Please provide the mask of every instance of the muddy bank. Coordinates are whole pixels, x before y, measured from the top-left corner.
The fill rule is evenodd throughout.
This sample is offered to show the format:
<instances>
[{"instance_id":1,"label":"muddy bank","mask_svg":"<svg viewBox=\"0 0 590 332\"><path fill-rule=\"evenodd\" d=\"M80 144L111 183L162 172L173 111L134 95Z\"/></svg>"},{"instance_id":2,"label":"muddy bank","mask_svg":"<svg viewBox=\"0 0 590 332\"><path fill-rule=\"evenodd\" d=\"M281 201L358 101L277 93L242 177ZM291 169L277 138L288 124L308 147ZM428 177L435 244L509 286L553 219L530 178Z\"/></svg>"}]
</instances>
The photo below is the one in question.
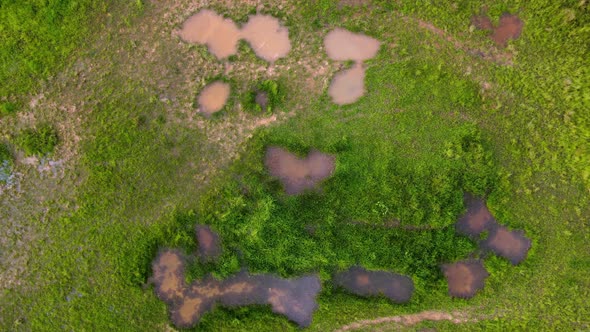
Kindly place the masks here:
<instances>
[{"instance_id":1,"label":"muddy bank","mask_svg":"<svg viewBox=\"0 0 590 332\"><path fill-rule=\"evenodd\" d=\"M362 65L357 65L351 68L341 71L334 76L329 88L328 93L334 103L340 105L345 105L353 103L359 100L365 93L364 78L365 80L365 71Z\"/></svg>"},{"instance_id":2,"label":"muddy bank","mask_svg":"<svg viewBox=\"0 0 590 332\"><path fill-rule=\"evenodd\" d=\"M290 279L285 279L266 274L253 275L243 272L224 280L218 280L211 277L195 281L189 285L185 284L184 267L184 259L178 251L172 250L165 250L152 262L153 274L152 278L157 296L168 304L168 308L174 324L178 327L191 327L196 325L205 313L214 309L216 305L231 307L251 305L270 305L273 312L285 316L302 327L308 326L311 322L313 313L317 308L316 296L322 288L318 276L306 276Z\"/></svg>"},{"instance_id":3,"label":"muddy bank","mask_svg":"<svg viewBox=\"0 0 590 332\"><path fill-rule=\"evenodd\" d=\"M221 243L220 239L217 233L213 232L209 226L203 225L197 225L195 229L196 233L196 237L198 242L198 247L197 254L200 259L207 262L214 261L220 256L222 252Z\"/></svg>"},{"instance_id":4,"label":"muddy bank","mask_svg":"<svg viewBox=\"0 0 590 332\"><path fill-rule=\"evenodd\" d=\"M467 260L441 266L447 280L449 296L450 295L454 297L469 298L473 297L479 289L483 289L485 282L485 280L489 275L482 262L474 260Z\"/></svg>"},{"instance_id":5,"label":"muddy bank","mask_svg":"<svg viewBox=\"0 0 590 332\"><path fill-rule=\"evenodd\" d=\"M411 278L401 275L385 271L370 271L358 266L354 266L346 271L338 273L334 276L334 281L335 285L342 287L354 294L366 297L383 295L397 303L404 303L409 301L414 290L413 282Z\"/></svg>"},{"instance_id":6,"label":"muddy bank","mask_svg":"<svg viewBox=\"0 0 590 332\"><path fill-rule=\"evenodd\" d=\"M473 16L470 23L477 28L483 30L490 31L490 37L498 46L505 47L509 40L514 40L520 37L525 23L517 16L505 12L501 17L497 26L493 25L489 17L482 15Z\"/></svg>"},{"instance_id":7,"label":"muddy bank","mask_svg":"<svg viewBox=\"0 0 590 332\"><path fill-rule=\"evenodd\" d=\"M380 43L378 40L363 34L355 33L340 28L336 28L327 34L324 40L324 46L327 54L330 59L338 61L346 61L350 60L358 62L362 62L372 58L376 55L380 47Z\"/></svg>"},{"instance_id":8,"label":"muddy bank","mask_svg":"<svg viewBox=\"0 0 590 332\"><path fill-rule=\"evenodd\" d=\"M464 203L467 209L467 211L458 220L455 225L455 229L459 233L473 237L479 236L481 232L496 227L498 225L495 219L491 214L482 198L477 198L467 193L464 197Z\"/></svg>"},{"instance_id":9,"label":"muddy bank","mask_svg":"<svg viewBox=\"0 0 590 332\"><path fill-rule=\"evenodd\" d=\"M249 21L240 29L231 19L227 19L211 10L203 9L185 21L179 35L184 42L202 44L207 46L209 51L219 59L224 59L237 53L239 39L245 39L250 45L257 56L271 63L286 56L291 49L288 29L280 24L279 20L269 15L256 15L250 16Z\"/></svg>"},{"instance_id":10,"label":"muddy bank","mask_svg":"<svg viewBox=\"0 0 590 332\"><path fill-rule=\"evenodd\" d=\"M499 256L506 258L514 265L516 265L525 259L531 246L531 240L524 236L524 232L521 230L509 231L505 226L498 226L491 230L486 240L481 244L482 248L490 250Z\"/></svg>"},{"instance_id":11,"label":"muddy bank","mask_svg":"<svg viewBox=\"0 0 590 332\"><path fill-rule=\"evenodd\" d=\"M257 56L271 63L286 56L291 49L288 31L286 27L281 26L279 20L271 16L265 15L255 15L250 17L249 21L244 25L241 31L242 36L251 46Z\"/></svg>"},{"instance_id":12,"label":"muddy bank","mask_svg":"<svg viewBox=\"0 0 590 332\"><path fill-rule=\"evenodd\" d=\"M282 183L286 193L290 195L299 194L306 190L316 188L321 181L332 175L335 168L335 156L312 150L306 158L302 159L282 148L278 147L269 147L266 152L265 165L271 176L278 178Z\"/></svg>"},{"instance_id":13,"label":"muddy bank","mask_svg":"<svg viewBox=\"0 0 590 332\"><path fill-rule=\"evenodd\" d=\"M230 91L230 85L226 83L220 81L216 81L206 86L201 92L198 97L199 111L203 113L204 115L209 116L221 110L225 105L229 97Z\"/></svg>"}]
</instances>

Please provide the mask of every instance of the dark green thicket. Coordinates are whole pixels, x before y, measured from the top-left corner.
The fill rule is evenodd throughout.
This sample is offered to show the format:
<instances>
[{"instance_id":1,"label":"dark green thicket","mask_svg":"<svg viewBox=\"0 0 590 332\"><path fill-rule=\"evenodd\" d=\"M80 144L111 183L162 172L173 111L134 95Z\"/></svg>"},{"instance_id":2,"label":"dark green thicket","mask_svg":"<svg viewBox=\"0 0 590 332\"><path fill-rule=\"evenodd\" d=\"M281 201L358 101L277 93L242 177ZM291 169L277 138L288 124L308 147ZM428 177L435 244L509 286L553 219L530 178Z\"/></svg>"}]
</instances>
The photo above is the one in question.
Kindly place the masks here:
<instances>
[{"instance_id":1,"label":"dark green thicket","mask_svg":"<svg viewBox=\"0 0 590 332\"><path fill-rule=\"evenodd\" d=\"M271 114L279 107L284 103L286 94L285 88L280 81L272 80L264 80L253 87L251 91L247 93L242 104L245 111L253 113L262 113Z\"/></svg>"},{"instance_id":2,"label":"dark green thicket","mask_svg":"<svg viewBox=\"0 0 590 332\"><path fill-rule=\"evenodd\" d=\"M36 128L26 129L17 136L15 140L17 145L24 151L26 155L37 155L41 156L50 154L58 143L58 135L56 130L49 124L44 124Z\"/></svg>"}]
</instances>

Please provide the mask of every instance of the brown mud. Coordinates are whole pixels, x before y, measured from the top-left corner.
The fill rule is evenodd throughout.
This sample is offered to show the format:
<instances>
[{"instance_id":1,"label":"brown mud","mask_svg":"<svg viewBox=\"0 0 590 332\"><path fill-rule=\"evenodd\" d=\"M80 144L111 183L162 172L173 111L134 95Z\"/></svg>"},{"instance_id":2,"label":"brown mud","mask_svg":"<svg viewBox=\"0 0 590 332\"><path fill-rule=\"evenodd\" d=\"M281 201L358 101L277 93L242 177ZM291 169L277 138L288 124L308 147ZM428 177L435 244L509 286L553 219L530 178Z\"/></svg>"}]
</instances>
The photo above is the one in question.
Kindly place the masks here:
<instances>
[{"instance_id":1,"label":"brown mud","mask_svg":"<svg viewBox=\"0 0 590 332\"><path fill-rule=\"evenodd\" d=\"M202 113L208 116L221 110L225 105L229 97L230 91L230 85L226 83L220 81L216 81L208 85L203 89L199 95L198 99L199 109Z\"/></svg>"},{"instance_id":2,"label":"brown mud","mask_svg":"<svg viewBox=\"0 0 590 332\"><path fill-rule=\"evenodd\" d=\"M306 158L302 159L282 148L278 147L268 147L266 153L265 164L271 176L276 177L281 181L287 194L292 195L299 194L306 190L316 188L318 183L332 175L335 168L335 156L322 153L316 150L312 150Z\"/></svg>"},{"instance_id":3,"label":"brown mud","mask_svg":"<svg viewBox=\"0 0 590 332\"><path fill-rule=\"evenodd\" d=\"M412 326L426 320L433 321L449 321L455 324L477 321L475 319L471 319L465 314L461 312L455 312L451 313L436 311L424 311L415 314L411 314L385 317L378 318L374 319L362 320L343 326L336 330L336 332L341 332L357 330L361 330L365 331L368 327L378 325L395 323L404 326ZM379 329L380 332L383 329Z\"/></svg>"},{"instance_id":4,"label":"brown mud","mask_svg":"<svg viewBox=\"0 0 590 332\"><path fill-rule=\"evenodd\" d=\"M457 232L466 235L473 237L479 236L483 231L491 229L498 226L497 222L491 214L482 198L477 198L467 193L464 198L464 203L467 208L466 213L459 218L455 225Z\"/></svg>"},{"instance_id":5,"label":"brown mud","mask_svg":"<svg viewBox=\"0 0 590 332\"><path fill-rule=\"evenodd\" d=\"M211 230L210 226L202 225L197 225L195 230L198 243L198 250L197 252L200 259L204 261L215 261L221 255L222 251L220 240L218 234Z\"/></svg>"},{"instance_id":6,"label":"brown mud","mask_svg":"<svg viewBox=\"0 0 590 332\"><path fill-rule=\"evenodd\" d=\"M270 305L273 312L283 315L301 327L308 326L311 322L313 313L318 307L316 298L321 288L320 279L316 276L306 276L290 279L284 279L268 274L253 275L243 272L224 280L217 280L210 276L187 285L184 281L184 260L179 252L174 250L164 250L154 261L152 278L157 296L167 303L172 320L176 326L185 328L195 326L206 312L213 310L217 304L228 307L232 307L252 305Z\"/></svg>"},{"instance_id":7,"label":"brown mud","mask_svg":"<svg viewBox=\"0 0 590 332\"><path fill-rule=\"evenodd\" d=\"M345 61L352 60L358 62L362 62L372 58L376 55L380 47L380 43L377 39L358 33L354 33L344 29L336 28L327 34L324 40L324 46L327 54L330 59L338 61Z\"/></svg>"},{"instance_id":8,"label":"brown mud","mask_svg":"<svg viewBox=\"0 0 590 332\"><path fill-rule=\"evenodd\" d=\"M509 40L513 40L519 38L523 30L524 23L518 16L507 13L504 13L500 18L498 26L494 26L488 16L484 15L476 15L471 18L471 24L477 28L483 30L490 31L490 38L499 46L506 47Z\"/></svg>"},{"instance_id":9,"label":"brown mud","mask_svg":"<svg viewBox=\"0 0 590 332\"><path fill-rule=\"evenodd\" d=\"M336 285L344 288L353 294L365 297L383 295L397 303L405 303L409 301L414 290L413 280L409 277L385 271L370 271L358 266L354 266L343 272L337 273L334 277L334 282Z\"/></svg>"},{"instance_id":10,"label":"brown mud","mask_svg":"<svg viewBox=\"0 0 590 332\"><path fill-rule=\"evenodd\" d=\"M211 10L204 9L192 16L184 23L179 35L185 42L202 44L207 45L209 51L219 59L226 58L237 53L237 48L240 37L240 31L236 25L232 20L224 18Z\"/></svg>"},{"instance_id":11,"label":"brown mud","mask_svg":"<svg viewBox=\"0 0 590 332\"><path fill-rule=\"evenodd\" d=\"M329 88L328 93L334 103L340 105L345 105L353 103L359 100L365 93L364 79L365 77L365 71L362 65L358 64L351 68L341 71L334 76Z\"/></svg>"},{"instance_id":12,"label":"brown mud","mask_svg":"<svg viewBox=\"0 0 590 332\"><path fill-rule=\"evenodd\" d=\"M498 226L490 231L490 233L486 240L481 244L482 248L490 250L498 255L507 259L514 265L516 265L525 259L531 246L531 240L524 236L524 232L521 230L509 231L505 226Z\"/></svg>"},{"instance_id":13,"label":"brown mud","mask_svg":"<svg viewBox=\"0 0 590 332\"><path fill-rule=\"evenodd\" d=\"M279 20L271 16L265 15L256 15L250 17L249 21L244 25L241 31L242 37L250 44L257 56L267 61L272 63L281 58L285 57L291 49L288 30L286 27L281 26Z\"/></svg>"},{"instance_id":14,"label":"brown mud","mask_svg":"<svg viewBox=\"0 0 590 332\"><path fill-rule=\"evenodd\" d=\"M489 275L482 262L474 260L469 260L465 261L461 261L451 264L447 264L442 266L443 273L447 279L449 295L462 298L470 298L474 296L478 290L483 289L485 282L485 280Z\"/></svg>"}]
</instances>

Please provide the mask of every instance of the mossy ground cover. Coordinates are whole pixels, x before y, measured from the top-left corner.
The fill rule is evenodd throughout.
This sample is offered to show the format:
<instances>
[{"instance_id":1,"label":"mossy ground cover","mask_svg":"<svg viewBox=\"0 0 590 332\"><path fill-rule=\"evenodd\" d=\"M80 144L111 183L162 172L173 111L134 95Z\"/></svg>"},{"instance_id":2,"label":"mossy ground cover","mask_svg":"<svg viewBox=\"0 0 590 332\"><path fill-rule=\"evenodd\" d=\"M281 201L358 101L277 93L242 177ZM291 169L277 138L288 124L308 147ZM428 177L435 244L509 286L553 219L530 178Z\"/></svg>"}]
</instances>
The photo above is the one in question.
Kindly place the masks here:
<instances>
[{"instance_id":1,"label":"mossy ground cover","mask_svg":"<svg viewBox=\"0 0 590 332\"><path fill-rule=\"evenodd\" d=\"M79 50L67 65L47 65L62 72L43 86L46 102L32 110L24 100L38 93L29 80L10 93L17 96L19 109L2 118L2 137L9 138L33 123L50 123L58 128L59 139L55 159L74 152L65 177L55 180L44 178L16 158L14 168L25 175L21 194L2 197L3 227L12 227L14 219L21 221L19 232L10 232L14 246L30 232L36 234L30 246L17 247L28 253L26 262L17 286L5 287L0 294L0 327L4 330L163 330L170 322L165 308L148 284L151 262L160 247L184 248L187 253L195 250L194 229L196 222L210 224L220 235L225 250L218 264L192 265L187 272L191 279L210 273L223 278L247 266L251 271L293 276L318 271L325 285L310 330L327 331L357 320L430 310L465 310L479 320L468 324L422 323L443 330L588 329L590 280L587 165L588 103L587 5L579 2L487 2L488 14L496 21L504 11L517 12L526 24L520 39L509 44L512 66L505 66L463 51L442 37L422 28L417 20L431 22L461 42L487 50L494 45L483 32L469 32L469 18L485 4L468 1L437 5L378 2L355 8L328 1L269 4L263 10L280 18L289 29L294 48L288 58L276 62L273 73L256 69L266 65L246 49L226 64L220 64L202 48L180 46L170 33L191 13L189 5L179 2L163 6L134 3L111 10L95 9L92 17L107 16L104 31L95 31L86 49ZM502 258L487 256L484 263L490 274L483 291L470 301L449 299L439 264L465 258L476 249L475 243L455 233L452 224L461 213L464 190L488 197L488 206L500 224L524 229L533 242L529 257L515 268ZM246 139L255 117L242 118L238 104L210 123L189 113L197 89L207 78L222 74L229 67L235 101L250 91L255 81L280 78L288 92L279 109L290 116ZM324 34L338 26L371 35L384 43L377 58L367 62L366 94L357 104L335 107L325 92L330 78L339 69L328 62L320 47ZM337 155L335 175L323 183L321 192L292 197L283 195L280 183L265 172L263 160L267 145L280 145L303 156L312 148ZM394 305L384 298L362 299L333 288L329 279L334 272L356 264L375 269L387 269L413 277L417 292L407 305ZM198 330L293 330L297 327L263 306L217 310L203 317ZM246 3L215 9L241 23L254 9ZM79 112L59 112L59 106L77 106ZM3 15L15 15L14 6L1 6ZM39 36L70 49L66 41ZM15 77L28 77L30 71L18 69ZM3 277L11 262L2 258ZM80 118L80 125L70 125L70 118ZM403 227L386 227L394 219ZM18 150L16 142L8 142L11 150ZM2 242L2 254L12 249ZM44 50L32 42L28 48Z\"/></svg>"}]
</instances>

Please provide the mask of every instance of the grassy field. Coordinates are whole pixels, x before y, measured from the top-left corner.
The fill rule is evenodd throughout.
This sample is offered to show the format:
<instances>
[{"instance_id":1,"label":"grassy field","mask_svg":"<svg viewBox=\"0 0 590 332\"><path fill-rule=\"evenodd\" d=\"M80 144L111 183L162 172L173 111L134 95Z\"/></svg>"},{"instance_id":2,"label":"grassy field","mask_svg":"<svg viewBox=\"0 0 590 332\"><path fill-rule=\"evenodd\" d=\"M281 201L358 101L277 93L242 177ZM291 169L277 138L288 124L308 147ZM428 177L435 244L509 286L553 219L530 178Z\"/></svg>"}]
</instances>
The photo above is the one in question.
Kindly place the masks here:
<instances>
[{"instance_id":1,"label":"grassy field","mask_svg":"<svg viewBox=\"0 0 590 332\"><path fill-rule=\"evenodd\" d=\"M168 330L172 327L166 309L149 284L150 264L160 247L176 247L190 253L195 249L194 224L210 224L221 236L224 252L218 264L192 264L187 271L191 279L210 273L221 278L245 268L292 277L315 271L324 284L310 331L335 330L354 321L433 310L464 315L470 321L459 324L424 321L407 329L433 327L439 330L585 330L590 328L590 115L590 5L583 1L437 1L412 3L345 1L268 1L258 9L278 17L288 27L293 51L270 67L243 42L237 55L224 62L217 61L204 47L181 43L174 32L202 4L177 0L164 4L140 1L124 3L74 1L0 2L1 59L0 178L0 331L110 330L125 331ZM322 47L323 36L335 26L365 33L382 41L377 57L367 62L366 94L357 104L341 107L332 104L326 90L340 64L329 61ZM455 234L452 224L463 210L462 197L465 190L487 197L488 206L501 224L524 230L533 243L527 259L516 267L500 257L480 253L475 242ZM312 148L336 155L336 171L320 191L287 197L264 169L263 156L267 145L281 145L303 156ZM396 305L383 298L363 299L333 288L330 279L334 272L355 264L407 274L413 278L417 290L409 304ZM233 309L219 308L205 315L195 330L297 330L296 326L264 306ZM468 257L482 257L490 274L484 290L470 300L450 299L439 265ZM470 17L485 8L494 22L505 12L517 13L525 23L521 38L498 49L483 31L470 29ZM208 82L221 77L233 87L229 105L218 115L206 120L194 107L197 94ZM268 115L242 109L243 100L266 80L279 82L286 95ZM210 7L239 23L246 21L259 2L219 2ZM383 322L364 329L395 330L399 325ZM396 220L401 227L387 227Z\"/></svg>"}]
</instances>

